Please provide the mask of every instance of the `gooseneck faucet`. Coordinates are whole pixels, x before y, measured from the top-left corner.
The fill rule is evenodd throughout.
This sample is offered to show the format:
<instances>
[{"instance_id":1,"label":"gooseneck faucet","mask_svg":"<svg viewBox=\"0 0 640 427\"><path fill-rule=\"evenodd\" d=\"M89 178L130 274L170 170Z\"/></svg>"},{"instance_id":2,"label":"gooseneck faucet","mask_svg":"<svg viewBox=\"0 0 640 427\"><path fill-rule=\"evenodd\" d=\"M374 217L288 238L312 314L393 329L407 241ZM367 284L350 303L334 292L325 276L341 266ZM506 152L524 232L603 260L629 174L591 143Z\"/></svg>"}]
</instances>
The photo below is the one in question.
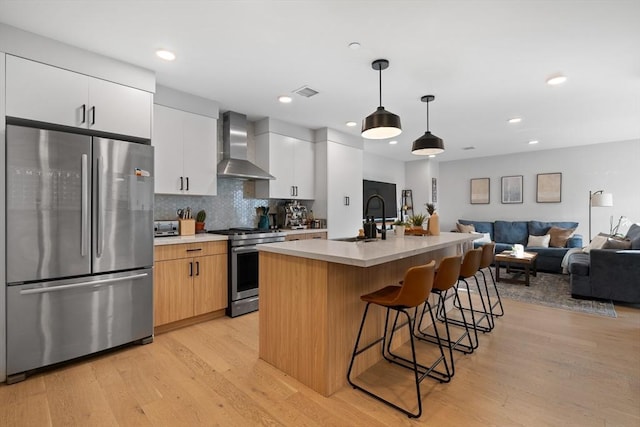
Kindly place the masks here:
<instances>
[{"instance_id":1,"label":"gooseneck faucet","mask_svg":"<svg viewBox=\"0 0 640 427\"><path fill-rule=\"evenodd\" d=\"M381 238L382 240L386 240L386 234L385 211L385 202L383 198L378 194L372 194L367 200L365 208L365 217L367 217L369 212L369 205L372 199L376 198L380 200L382 204L382 225Z\"/></svg>"}]
</instances>

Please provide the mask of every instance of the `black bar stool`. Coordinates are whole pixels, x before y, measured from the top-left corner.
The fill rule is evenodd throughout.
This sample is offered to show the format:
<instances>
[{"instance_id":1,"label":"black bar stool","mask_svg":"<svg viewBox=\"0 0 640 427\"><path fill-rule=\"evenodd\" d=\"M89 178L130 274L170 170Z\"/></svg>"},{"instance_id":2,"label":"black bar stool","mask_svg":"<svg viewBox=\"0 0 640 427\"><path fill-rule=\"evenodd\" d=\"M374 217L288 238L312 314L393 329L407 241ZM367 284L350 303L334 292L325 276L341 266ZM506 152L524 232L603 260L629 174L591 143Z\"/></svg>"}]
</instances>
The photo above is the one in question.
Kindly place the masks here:
<instances>
[{"instance_id":1,"label":"black bar stool","mask_svg":"<svg viewBox=\"0 0 640 427\"><path fill-rule=\"evenodd\" d=\"M440 356L428 367L417 362L414 338L415 319L411 317L408 310L417 307L422 304L426 304L433 321L435 321L428 299L434 281L435 260L425 265L409 268L405 274L402 286L391 285L369 294L361 295L361 300L367 303L365 308L352 355L347 375L348 382L355 388L364 392L370 396L414 418L420 417L422 413L422 401L420 389L420 384L425 377L431 376L441 382L446 382L451 378L444 379L439 375L432 375L438 364L444 363L446 374L449 373L443 346L439 344ZM417 412L412 412L353 382L351 375L355 358L362 353L381 342L381 354L388 361L404 368L412 370L414 374L415 385L418 408ZM360 340L371 303L386 309L384 331L381 337L359 349ZM391 343L394 333L404 325L408 325L412 359L402 358L390 352ZM391 328L389 328L389 317L391 309L396 312L396 318ZM401 312L406 318L406 322L396 328L398 317Z\"/></svg>"},{"instance_id":2,"label":"black bar stool","mask_svg":"<svg viewBox=\"0 0 640 427\"><path fill-rule=\"evenodd\" d=\"M462 334L454 340L451 337L447 312L445 303L449 298L453 298L458 301L458 307L460 307L459 295L456 285L460 276L462 256L459 255L443 258L435 274L434 283L431 292L438 296L437 309L438 317L443 319L447 336L441 339L437 330L437 325L433 323L434 334L429 334L426 328L421 328L426 310L426 305L422 311L416 329L416 338L434 343L444 343L449 349L449 353L451 368L451 377L455 372L455 366L453 356L453 350L457 350L465 354L471 354L476 346L473 342L466 318L464 309L459 308L464 330ZM465 337L469 344L462 344ZM451 296L448 292L453 289Z\"/></svg>"},{"instance_id":3,"label":"black bar stool","mask_svg":"<svg viewBox=\"0 0 640 427\"><path fill-rule=\"evenodd\" d=\"M504 311L501 299L491 267L494 261L495 247L495 241L490 243L487 243L482 246L482 255L479 270L482 274L484 280L490 312L495 317L500 317L504 315ZM489 291L488 284L484 270L488 269L497 299L498 300L492 303ZM499 313L493 310L497 305L499 308Z\"/></svg>"},{"instance_id":4,"label":"black bar stool","mask_svg":"<svg viewBox=\"0 0 640 427\"><path fill-rule=\"evenodd\" d=\"M494 326L493 318L485 303L485 299L482 293L482 289L476 276L480 265L482 254L482 249L478 248L468 251L465 255L462 264L457 287L459 288L460 281L465 282L468 299L469 307L463 307L459 299L456 304L454 299L454 306L460 309L471 313L472 322L467 325L474 329L475 343L476 349L478 345L477 331L486 332L490 332ZM480 302L482 306L482 310L474 309L471 296L471 287L468 281L472 276L475 281ZM456 319L449 319L450 323L460 326L462 326L467 322ZM480 323L486 320L486 326ZM439 312L437 317L442 320Z\"/></svg>"}]
</instances>

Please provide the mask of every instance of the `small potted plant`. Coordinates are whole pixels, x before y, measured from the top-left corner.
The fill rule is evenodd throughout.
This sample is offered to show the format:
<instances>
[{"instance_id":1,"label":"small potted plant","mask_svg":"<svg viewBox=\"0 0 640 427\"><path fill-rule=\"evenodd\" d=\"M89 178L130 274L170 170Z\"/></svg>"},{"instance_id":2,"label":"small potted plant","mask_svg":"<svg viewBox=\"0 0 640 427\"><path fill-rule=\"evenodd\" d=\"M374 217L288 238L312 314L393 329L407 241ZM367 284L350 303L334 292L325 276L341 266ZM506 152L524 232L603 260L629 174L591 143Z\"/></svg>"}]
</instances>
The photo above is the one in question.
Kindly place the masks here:
<instances>
[{"instance_id":1,"label":"small potted plant","mask_svg":"<svg viewBox=\"0 0 640 427\"><path fill-rule=\"evenodd\" d=\"M412 225L412 228L416 228L421 229L423 228L423 223L424 223L426 219L426 215L422 213L418 213L413 215L408 218L409 223Z\"/></svg>"},{"instance_id":2,"label":"small potted plant","mask_svg":"<svg viewBox=\"0 0 640 427\"><path fill-rule=\"evenodd\" d=\"M196 217L196 222L195 226L196 232L200 232L200 233L204 232L206 213L204 210L201 210L197 212Z\"/></svg>"},{"instance_id":3,"label":"small potted plant","mask_svg":"<svg viewBox=\"0 0 640 427\"><path fill-rule=\"evenodd\" d=\"M405 235L405 228L407 224L403 221L399 219L395 221L394 220L393 225L395 235L400 237Z\"/></svg>"}]
</instances>

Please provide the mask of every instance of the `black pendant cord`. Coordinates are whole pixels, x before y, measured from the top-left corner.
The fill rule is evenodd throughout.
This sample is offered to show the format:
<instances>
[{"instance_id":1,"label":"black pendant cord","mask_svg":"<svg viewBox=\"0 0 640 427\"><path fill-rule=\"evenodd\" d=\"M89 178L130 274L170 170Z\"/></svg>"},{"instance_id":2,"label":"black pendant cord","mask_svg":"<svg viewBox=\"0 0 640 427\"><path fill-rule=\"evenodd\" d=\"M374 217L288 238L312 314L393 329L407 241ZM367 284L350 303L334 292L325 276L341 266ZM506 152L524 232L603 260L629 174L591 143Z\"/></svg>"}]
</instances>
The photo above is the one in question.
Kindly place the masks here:
<instances>
[{"instance_id":1,"label":"black pendant cord","mask_svg":"<svg viewBox=\"0 0 640 427\"><path fill-rule=\"evenodd\" d=\"M429 102L427 102L427 132L431 131L430 130L429 123Z\"/></svg>"},{"instance_id":2,"label":"black pendant cord","mask_svg":"<svg viewBox=\"0 0 640 427\"><path fill-rule=\"evenodd\" d=\"M379 67L379 106L382 107L382 81L381 77L382 69L383 68Z\"/></svg>"}]
</instances>

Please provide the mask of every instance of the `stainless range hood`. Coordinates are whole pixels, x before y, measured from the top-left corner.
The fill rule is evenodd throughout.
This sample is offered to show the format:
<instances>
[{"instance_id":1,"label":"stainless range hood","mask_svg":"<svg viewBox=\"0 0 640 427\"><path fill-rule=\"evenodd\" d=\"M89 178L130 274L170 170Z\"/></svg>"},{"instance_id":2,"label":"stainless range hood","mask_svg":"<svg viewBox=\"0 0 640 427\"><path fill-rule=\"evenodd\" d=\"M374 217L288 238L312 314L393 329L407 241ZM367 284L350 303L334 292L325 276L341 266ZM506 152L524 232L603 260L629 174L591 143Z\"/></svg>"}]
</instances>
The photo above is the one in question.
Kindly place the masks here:
<instances>
[{"instance_id":1,"label":"stainless range hood","mask_svg":"<svg viewBox=\"0 0 640 427\"><path fill-rule=\"evenodd\" d=\"M228 111L223 114L223 160L218 163L217 170L218 177L227 178L252 179L275 179L275 177L247 160L247 120L246 115L230 111Z\"/></svg>"}]
</instances>

